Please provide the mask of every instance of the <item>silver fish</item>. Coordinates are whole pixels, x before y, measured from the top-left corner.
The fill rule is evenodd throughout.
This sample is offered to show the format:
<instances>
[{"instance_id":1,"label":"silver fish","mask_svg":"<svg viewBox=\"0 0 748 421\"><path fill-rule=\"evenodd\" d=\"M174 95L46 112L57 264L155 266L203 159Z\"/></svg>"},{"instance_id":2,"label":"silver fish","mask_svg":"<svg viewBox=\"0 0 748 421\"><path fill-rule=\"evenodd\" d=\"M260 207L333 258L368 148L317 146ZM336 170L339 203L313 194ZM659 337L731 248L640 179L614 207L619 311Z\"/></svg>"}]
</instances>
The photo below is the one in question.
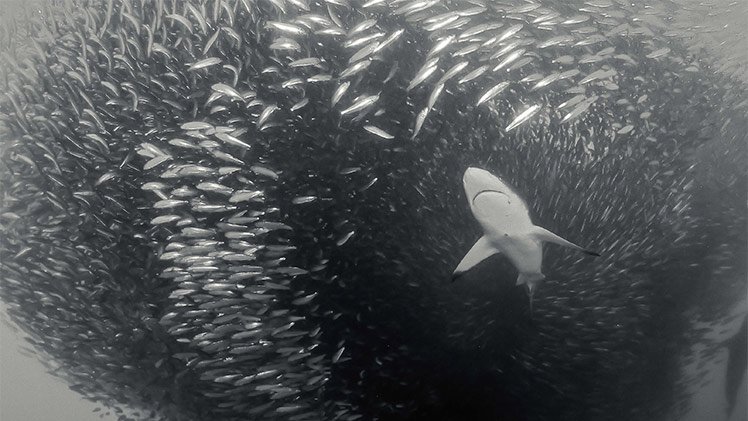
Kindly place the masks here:
<instances>
[{"instance_id":1,"label":"silver fish","mask_svg":"<svg viewBox=\"0 0 748 421\"><path fill-rule=\"evenodd\" d=\"M166 189L170 186L169 185L159 182L149 182L144 184L141 188L142 190L149 191L162 190Z\"/></svg>"},{"instance_id":2,"label":"silver fish","mask_svg":"<svg viewBox=\"0 0 748 421\"><path fill-rule=\"evenodd\" d=\"M562 25L568 26L571 25L575 25L581 23L583 23L590 19L590 16L585 14L579 14L570 17L560 23Z\"/></svg>"},{"instance_id":3,"label":"silver fish","mask_svg":"<svg viewBox=\"0 0 748 421\"><path fill-rule=\"evenodd\" d=\"M634 128L634 126L629 124L629 125L624 126L624 127L617 131L617 134L627 134L631 132Z\"/></svg>"},{"instance_id":4,"label":"silver fish","mask_svg":"<svg viewBox=\"0 0 748 421\"><path fill-rule=\"evenodd\" d=\"M514 51L508 55L496 66L491 71L496 72L501 69L505 67L520 57L525 53L526 49L521 49Z\"/></svg>"},{"instance_id":5,"label":"silver fish","mask_svg":"<svg viewBox=\"0 0 748 421\"><path fill-rule=\"evenodd\" d=\"M317 198L316 196L299 196L294 198L293 198L291 202L296 205L310 203L318 199Z\"/></svg>"},{"instance_id":6,"label":"silver fish","mask_svg":"<svg viewBox=\"0 0 748 421\"><path fill-rule=\"evenodd\" d=\"M505 40L514 35L523 29L524 25L522 24L514 24L508 28L498 37L497 42L500 42Z\"/></svg>"},{"instance_id":7,"label":"silver fish","mask_svg":"<svg viewBox=\"0 0 748 421\"><path fill-rule=\"evenodd\" d=\"M235 203L244 202L257 199L261 199L263 197L263 193L261 191L243 190L237 190L229 199L229 203Z\"/></svg>"},{"instance_id":8,"label":"silver fish","mask_svg":"<svg viewBox=\"0 0 748 421\"><path fill-rule=\"evenodd\" d=\"M306 31L302 27L295 25L283 22L275 21L269 21L265 24L267 28L271 28L284 33L295 36L301 36L306 34Z\"/></svg>"},{"instance_id":9,"label":"silver fish","mask_svg":"<svg viewBox=\"0 0 748 421\"><path fill-rule=\"evenodd\" d=\"M174 146L191 149L200 149L199 147L188 141L180 138L176 138L168 141L168 143Z\"/></svg>"},{"instance_id":10,"label":"silver fish","mask_svg":"<svg viewBox=\"0 0 748 421\"><path fill-rule=\"evenodd\" d=\"M332 358L332 362L333 364L338 362L340 359L342 355L345 350L345 347L341 347L333 356Z\"/></svg>"},{"instance_id":11,"label":"silver fish","mask_svg":"<svg viewBox=\"0 0 748 421\"><path fill-rule=\"evenodd\" d=\"M469 62L466 60L456 64L446 71L445 73L439 80L436 84L441 85L450 79L458 74L468 66Z\"/></svg>"},{"instance_id":12,"label":"silver fish","mask_svg":"<svg viewBox=\"0 0 748 421\"><path fill-rule=\"evenodd\" d=\"M317 74L307 78L307 82L311 83L315 83L324 82L332 80L332 75L328 74Z\"/></svg>"},{"instance_id":13,"label":"silver fish","mask_svg":"<svg viewBox=\"0 0 748 421\"><path fill-rule=\"evenodd\" d=\"M299 43L292 39L284 37L280 37L271 44L269 48L275 50L297 51L301 51L301 47Z\"/></svg>"},{"instance_id":14,"label":"silver fish","mask_svg":"<svg viewBox=\"0 0 748 421\"><path fill-rule=\"evenodd\" d=\"M423 82L432 74L437 70L438 66L437 66L439 58L435 57L428 60L421 68L414 77L407 88L408 92Z\"/></svg>"},{"instance_id":15,"label":"silver fish","mask_svg":"<svg viewBox=\"0 0 748 421\"><path fill-rule=\"evenodd\" d=\"M383 41L380 43L375 52L376 53L383 50L391 45L400 38L405 31L403 30L405 29L400 29L394 32Z\"/></svg>"},{"instance_id":16,"label":"silver fish","mask_svg":"<svg viewBox=\"0 0 748 421\"><path fill-rule=\"evenodd\" d=\"M598 98L598 96L593 96L581 102L570 112L561 120L561 124L572 120L578 117L586 111Z\"/></svg>"},{"instance_id":17,"label":"silver fish","mask_svg":"<svg viewBox=\"0 0 748 421\"><path fill-rule=\"evenodd\" d=\"M453 53L453 57L460 57L471 54L478 50L482 47L481 43L477 42L466 45L465 47L464 47L457 50Z\"/></svg>"},{"instance_id":18,"label":"silver fish","mask_svg":"<svg viewBox=\"0 0 748 421\"><path fill-rule=\"evenodd\" d=\"M560 73L552 73L552 74L545 77L536 83L530 90L531 92L549 85L550 84L558 80L560 76Z\"/></svg>"},{"instance_id":19,"label":"silver fish","mask_svg":"<svg viewBox=\"0 0 748 421\"><path fill-rule=\"evenodd\" d=\"M164 215L153 218L150 222L151 225L158 225L165 224L177 221L181 219L182 217L178 215Z\"/></svg>"},{"instance_id":20,"label":"silver fish","mask_svg":"<svg viewBox=\"0 0 748 421\"><path fill-rule=\"evenodd\" d=\"M344 79L355 75L361 72L366 69L373 63L369 60L363 60L352 65L347 68L341 72L339 78Z\"/></svg>"},{"instance_id":21,"label":"silver fish","mask_svg":"<svg viewBox=\"0 0 748 421\"><path fill-rule=\"evenodd\" d=\"M537 44L537 47L541 49L547 48L553 46L560 45L564 45L570 42L574 41L574 37L569 35L561 35L554 37L550 38Z\"/></svg>"},{"instance_id":22,"label":"silver fish","mask_svg":"<svg viewBox=\"0 0 748 421\"><path fill-rule=\"evenodd\" d=\"M348 175L361 171L362 168L360 167L348 167L341 169L338 173L342 175Z\"/></svg>"},{"instance_id":23,"label":"silver fish","mask_svg":"<svg viewBox=\"0 0 748 421\"><path fill-rule=\"evenodd\" d=\"M379 98L379 94L376 95L364 96L355 100L353 104L347 108L341 111L341 115L344 115L358 112L376 103Z\"/></svg>"},{"instance_id":24,"label":"silver fish","mask_svg":"<svg viewBox=\"0 0 748 421\"><path fill-rule=\"evenodd\" d=\"M349 64L356 62L365 58L375 53L378 49L379 45L379 41L372 41L372 42L363 47L355 53L349 58Z\"/></svg>"},{"instance_id":25,"label":"silver fish","mask_svg":"<svg viewBox=\"0 0 748 421\"><path fill-rule=\"evenodd\" d=\"M497 29L504 25L500 22L490 22L488 23L480 24L466 30L461 33L458 37L458 39L462 40L470 38L487 31Z\"/></svg>"},{"instance_id":26,"label":"silver fish","mask_svg":"<svg viewBox=\"0 0 748 421\"><path fill-rule=\"evenodd\" d=\"M460 10L457 12L460 16L467 17L478 15L480 15L486 12L487 8L485 5L475 5L477 6L466 9Z\"/></svg>"},{"instance_id":27,"label":"silver fish","mask_svg":"<svg viewBox=\"0 0 748 421\"><path fill-rule=\"evenodd\" d=\"M279 106L272 104L265 107L259 117L255 125L259 128L263 127L268 120L269 120L271 116L275 111L279 110Z\"/></svg>"},{"instance_id":28,"label":"silver fish","mask_svg":"<svg viewBox=\"0 0 748 421\"><path fill-rule=\"evenodd\" d=\"M538 113L541 108L542 107L537 104L530 107L521 113L517 115L513 121L505 128L505 131L510 131L527 121L531 118Z\"/></svg>"},{"instance_id":29,"label":"silver fish","mask_svg":"<svg viewBox=\"0 0 748 421\"><path fill-rule=\"evenodd\" d=\"M463 78L458 81L458 84L463 84L475 79L480 76L488 70L489 66L485 65L482 65L469 73L463 77Z\"/></svg>"},{"instance_id":30,"label":"silver fish","mask_svg":"<svg viewBox=\"0 0 748 421\"><path fill-rule=\"evenodd\" d=\"M389 140L394 139L394 136L379 128L375 126L371 125L367 125L363 127L366 131L370 133L380 137L383 139Z\"/></svg>"},{"instance_id":31,"label":"silver fish","mask_svg":"<svg viewBox=\"0 0 748 421\"><path fill-rule=\"evenodd\" d=\"M259 175L265 176L274 180L277 180L279 177L278 173L266 167L258 165L250 166L250 170Z\"/></svg>"},{"instance_id":32,"label":"silver fish","mask_svg":"<svg viewBox=\"0 0 748 421\"><path fill-rule=\"evenodd\" d=\"M348 35L349 37L365 31L371 28L377 24L377 21L374 19L368 19L358 24L349 31Z\"/></svg>"},{"instance_id":33,"label":"silver fish","mask_svg":"<svg viewBox=\"0 0 748 421\"><path fill-rule=\"evenodd\" d=\"M579 69L570 69L570 70L560 73L558 77L558 80L562 80L570 78L580 73Z\"/></svg>"},{"instance_id":34,"label":"silver fish","mask_svg":"<svg viewBox=\"0 0 748 421\"><path fill-rule=\"evenodd\" d=\"M350 81L346 81L339 86L334 93L332 97L331 103L331 107L335 107L335 106L345 94L349 88L351 83Z\"/></svg>"},{"instance_id":35,"label":"silver fish","mask_svg":"<svg viewBox=\"0 0 748 421\"><path fill-rule=\"evenodd\" d=\"M417 114L413 133L412 138L415 138L420 131L425 121L429 111L429 107L425 107Z\"/></svg>"},{"instance_id":36,"label":"silver fish","mask_svg":"<svg viewBox=\"0 0 748 421\"><path fill-rule=\"evenodd\" d=\"M407 16L428 9L434 5L438 4L439 0L416 0L405 5L393 11L394 15L403 15Z\"/></svg>"},{"instance_id":37,"label":"silver fish","mask_svg":"<svg viewBox=\"0 0 748 421\"><path fill-rule=\"evenodd\" d=\"M223 61L219 58L213 57L208 57L197 62L190 64L187 71L193 71L203 69L207 67L219 64Z\"/></svg>"},{"instance_id":38,"label":"silver fish","mask_svg":"<svg viewBox=\"0 0 748 421\"><path fill-rule=\"evenodd\" d=\"M581 85L600 79L604 79L609 78L616 75L618 73L613 69L608 70L600 69L593 72L578 82L580 86Z\"/></svg>"},{"instance_id":39,"label":"silver fish","mask_svg":"<svg viewBox=\"0 0 748 421\"><path fill-rule=\"evenodd\" d=\"M192 164L185 164L183 165L178 165L172 168L166 169L168 170L161 174L161 178L178 178L191 176L202 177L211 175L215 174L215 170L204 166Z\"/></svg>"},{"instance_id":40,"label":"silver fish","mask_svg":"<svg viewBox=\"0 0 748 421\"><path fill-rule=\"evenodd\" d=\"M542 74L538 73L533 73L521 79L520 82L525 83L538 82L536 81L542 80L544 76Z\"/></svg>"},{"instance_id":41,"label":"silver fish","mask_svg":"<svg viewBox=\"0 0 748 421\"><path fill-rule=\"evenodd\" d=\"M346 41L343 45L347 48L355 48L360 47L373 41L377 40L386 34L383 32L377 32L375 33L369 34L356 38L351 39Z\"/></svg>"},{"instance_id":42,"label":"silver fish","mask_svg":"<svg viewBox=\"0 0 748 421\"><path fill-rule=\"evenodd\" d=\"M565 55L557 57L551 61L553 63L566 65L573 64L575 60L574 56L569 55Z\"/></svg>"},{"instance_id":43,"label":"silver fish","mask_svg":"<svg viewBox=\"0 0 748 421\"><path fill-rule=\"evenodd\" d=\"M214 32L214 33L206 42L203 48L202 53L204 55L206 55L211 48L217 41L219 37L222 32L220 28Z\"/></svg>"},{"instance_id":44,"label":"silver fish","mask_svg":"<svg viewBox=\"0 0 748 421\"><path fill-rule=\"evenodd\" d=\"M652 52L646 55L647 58L653 59L661 57L668 54L671 50L670 48L666 47L659 49Z\"/></svg>"},{"instance_id":45,"label":"silver fish","mask_svg":"<svg viewBox=\"0 0 748 421\"><path fill-rule=\"evenodd\" d=\"M576 105L577 104L586 99L586 96L582 94L579 94L566 101L562 103L557 107L559 110L567 107Z\"/></svg>"},{"instance_id":46,"label":"silver fish","mask_svg":"<svg viewBox=\"0 0 748 421\"><path fill-rule=\"evenodd\" d=\"M427 58L432 56L438 54L452 43L455 39L455 35L450 35L443 38L438 41L431 49L427 54Z\"/></svg>"},{"instance_id":47,"label":"silver fish","mask_svg":"<svg viewBox=\"0 0 748 421\"><path fill-rule=\"evenodd\" d=\"M181 125L180 128L183 130L191 131L198 130L196 131L203 130L215 130L215 127L211 124L206 122L200 121L191 121L193 122L188 122Z\"/></svg>"},{"instance_id":48,"label":"silver fish","mask_svg":"<svg viewBox=\"0 0 748 421\"><path fill-rule=\"evenodd\" d=\"M161 200L154 203L153 207L157 209L163 209L172 208L188 204L188 202L184 200L168 199L164 199L166 200Z\"/></svg>"},{"instance_id":49,"label":"silver fish","mask_svg":"<svg viewBox=\"0 0 748 421\"><path fill-rule=\"evenodd\" d=\"M290 107L290 111L294 112L299 110L306 106L309 102L309 98L305 98L300 101L296 103Z\"/></svg>"},{"instance_id":50,"label":"silver fish","mask_svg":"<svg viewBox=\"0 0 748 421\"><path fill-rule=\"evenodd\" d=\"M443 90L444 88L444 84L438 84L433 90L429 97L427 107L429 109L433 108L439 96Z\"/></svg>"},{"instance_id":51,"label":"silver fish","mask_svg":"<svg viewBox=\"0 0 748 421\"><path fill-rule=\"evenodd\" d=\"M292 301L293 306L294 305L304 305L309 303L319 294L316 292L306 296L300 297Z\"/></svg>"},{"instance_id":52,"label":"silver fish","mask_svg":"<svg viewBox=\"0 0 748 421\"><path fill-rule=\"evenodd\" d=\"M303 79L296 77L297 78L292 78L283 82L280 86L284 89L287 89L293 87L303 85L304 83Z\"/></svg>"},{"instance_id":53,"label":"silver fish","mask_svg":"<svg viewBox=\"0 0 748 421\"><path fill-rule=\"evenodd\" d=\"M169 160L173 159L172 156L168 155L163 155L153 158L147 162L146 163L143 168L144 170L148 170L153 168Z\"/></svg>"},{"instance_id":54,"label":"silver fish","mask_svg":"<svg viewBox=\"0 0 748 421\"><path fill-rule=\"evenodd\" d=\"M178 14L170 14L163 17L170 19L171 19L178 22L186 29L192 34L193 28L192 30L192 25L187 18ZM139 25L135 26L139 28Z\"/></svg>"},{"instance_id":55,"label":"silver fish","mask_svg":"<svg viewBox=\"0 0 748 421\"><path fill-rule=\"evenodd\" d=\"M217 138L227 144L240 147L244 149L251 149L250 145L227 133L218 132L213 135Z\"/></svg>"},{"instance_id":56,"label":"silver fish","mask_svg":"<svg viewBox=\"0 0 748 421\"><path fill-rule=\"evenodd\" d=\"M536 58L532 57L529 57L525 56L514 62L508 69L509 71L513 71L519 69L528 64L532 62Z\"/></svg>"},{"instance_id":57,"label":"silver fish","mask_svg":"<svg viewBox=\"0 0 748 421\"><path fill-rule=\"evenodd\" d=\"M244 99L237 90L230 86L222 83L218 83L211 86L211 89L217 92L230 97L233 99L243 101Z\"/></svg>"},{"instance_id":58,"label":"silver fish","mask_svg":"<svg viewBox=\"0 0 748 421\"><path fill-rule=\"evenodd\" d=\"M320 67L321 63L322 63L320 59L316 57L310 57L294 60L287 65L291 68L310 67Z\"/></svg>"},{"instance_id":59,"label":"silver fish","mask_svg":"<svg viewBox=\"0 0 748 421\"><path fill-rule=\"evenodd\" d=\"M385 0L369 0L360 7L365 8L369 8L378 6L383 5L385 4Z\"/></svg>"},{"instance_id":60,"label":"silver fish","mask_svg":"<svg viewBox=\"0 0 748 421\"><path fill-rule=\"evenodd\" d=\"M510 82L505 81L499 83L484 93L479 99L476 104L476 107L487 101L493 98L500 93L506 89L510 84Z\"/></svg>"}]
</instances>

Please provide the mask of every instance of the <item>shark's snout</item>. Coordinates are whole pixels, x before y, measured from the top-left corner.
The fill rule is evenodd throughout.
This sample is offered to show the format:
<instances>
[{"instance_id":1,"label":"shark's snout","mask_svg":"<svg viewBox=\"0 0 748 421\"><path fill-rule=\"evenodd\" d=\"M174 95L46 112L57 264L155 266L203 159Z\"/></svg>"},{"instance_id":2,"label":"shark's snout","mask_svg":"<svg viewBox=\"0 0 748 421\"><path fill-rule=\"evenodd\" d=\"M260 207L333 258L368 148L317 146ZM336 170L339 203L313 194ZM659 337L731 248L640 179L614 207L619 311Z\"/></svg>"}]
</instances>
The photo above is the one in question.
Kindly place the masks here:
<instances>
[{"instance_id":1,"label":"shark's snout","mask_svg":"<svg viewBox=\"0 0 748 421\"><path fill-rule=\"evenodd\" d=\"M463 183L465 191L469 199L473 200L478 193L488 191L502 192L506 190L506 186L501 181L501 180L489 172L485 170L475 167L470 167L465 170L463 177Z\"/></svg>"},{"instance_id":2,"label":"shark's snout","mask_svg":"<svg viewBox=\"0 0 748 421\"><path fill-rule=\"evenodd\" d=\"M475 167L470 167L466 169L466 170L463 176L463 182L465 185L477 183L481 179L491 174L486 171Z\"/></svg>"}]
</instances>

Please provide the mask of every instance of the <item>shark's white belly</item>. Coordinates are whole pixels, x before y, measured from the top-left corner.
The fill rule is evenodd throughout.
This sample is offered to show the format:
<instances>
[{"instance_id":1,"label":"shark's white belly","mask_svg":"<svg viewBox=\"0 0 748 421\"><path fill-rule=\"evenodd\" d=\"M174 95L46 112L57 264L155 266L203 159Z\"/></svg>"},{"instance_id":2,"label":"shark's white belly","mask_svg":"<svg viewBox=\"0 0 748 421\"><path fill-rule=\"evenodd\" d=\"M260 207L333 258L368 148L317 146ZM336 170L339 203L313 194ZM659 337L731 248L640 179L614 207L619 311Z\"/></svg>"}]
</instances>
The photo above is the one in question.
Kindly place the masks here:
<instances>
[{"instance_id":1,"label":"shark's white belly","mask_svg":"<svg viewBox=\"0 0 748 421\"><path fill-rule=\"evenodd\" d=\"M492 243L509 259L518 271L520 273L537 274L541 273L542 265L542 244L529 236L515 236L503 235L491 236Z\"/></svg>"}]
</instances>

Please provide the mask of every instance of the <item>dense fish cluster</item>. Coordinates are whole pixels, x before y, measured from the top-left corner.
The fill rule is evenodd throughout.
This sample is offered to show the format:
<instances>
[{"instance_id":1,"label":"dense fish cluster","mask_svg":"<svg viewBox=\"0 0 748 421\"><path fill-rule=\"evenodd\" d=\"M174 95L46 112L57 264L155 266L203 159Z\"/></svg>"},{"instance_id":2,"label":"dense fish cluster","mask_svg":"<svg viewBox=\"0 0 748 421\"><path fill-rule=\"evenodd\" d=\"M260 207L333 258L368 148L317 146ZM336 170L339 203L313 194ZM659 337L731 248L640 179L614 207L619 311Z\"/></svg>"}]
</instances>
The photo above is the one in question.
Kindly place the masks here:
<instances>
[{"instance_id":1,"label":"dense fish cluster","mask_svg":"<svg viewBox=\"0 0 748 421\"><path fill-rule=\"evenodd\" d=\"M745 272L745 137L747 98L740 82L711 72L684 42L688 32L668 30L674 4L594 0L571 4L469 0L109 0L48 5L27 32L3 35L2 82L6 92L0 100L1 184L0 294L31 343L78 392L128 418L123 408L135 409L143 419L330 419L544 419L653 420L678 410L687 386L676 383L679 360L699 336L688 329L688 317L717 318L745 287L739 276ZM544 261L547 280L536 293L532 319L513 267L499 257L491 258L453 286L448 283L452 269L479 234L462 196L460 176L467 166L481 166L503 176L526 197L536 223L603 254L598 260L549 247ZM22 43L23 33L39 34Z\"/></svg>"}]
</instances>

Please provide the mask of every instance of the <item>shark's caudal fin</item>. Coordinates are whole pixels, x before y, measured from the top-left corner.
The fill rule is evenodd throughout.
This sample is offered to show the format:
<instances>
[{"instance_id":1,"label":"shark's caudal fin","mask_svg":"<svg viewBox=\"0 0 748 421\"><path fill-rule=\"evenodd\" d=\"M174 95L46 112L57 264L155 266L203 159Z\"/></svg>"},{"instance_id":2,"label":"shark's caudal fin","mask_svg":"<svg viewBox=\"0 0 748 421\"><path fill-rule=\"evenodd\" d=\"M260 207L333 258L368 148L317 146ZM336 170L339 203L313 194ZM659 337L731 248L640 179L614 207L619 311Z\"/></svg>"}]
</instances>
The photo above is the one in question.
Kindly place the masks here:
<instances>
[{"instance_id":1,"label":"shark's caudal fin","mask_svg":"<svg viewBox=\"0 0 748 421\"><path fill-rule=\"evenodd\" d=\"M494 247L484 235L478 240L464 257L455 270L452 276L453 283L459 276L490 256L499 253L499 250Z\"/></svg>"},{"instance_id":2,"label":"shark's caudal fin","mask_svg":"<svg viewBox=\"0 0 748 421\"><path fill-rule=\"evenodd\" d=\"M596 256L600 256L600 254L596 252L589 250L583 248L559 236L544 228L538 226L534 226L532 231L532 235L537 239L542 241L549 242L572 248L583 252L590 255Z\"/></svg>"}]
</instances>

